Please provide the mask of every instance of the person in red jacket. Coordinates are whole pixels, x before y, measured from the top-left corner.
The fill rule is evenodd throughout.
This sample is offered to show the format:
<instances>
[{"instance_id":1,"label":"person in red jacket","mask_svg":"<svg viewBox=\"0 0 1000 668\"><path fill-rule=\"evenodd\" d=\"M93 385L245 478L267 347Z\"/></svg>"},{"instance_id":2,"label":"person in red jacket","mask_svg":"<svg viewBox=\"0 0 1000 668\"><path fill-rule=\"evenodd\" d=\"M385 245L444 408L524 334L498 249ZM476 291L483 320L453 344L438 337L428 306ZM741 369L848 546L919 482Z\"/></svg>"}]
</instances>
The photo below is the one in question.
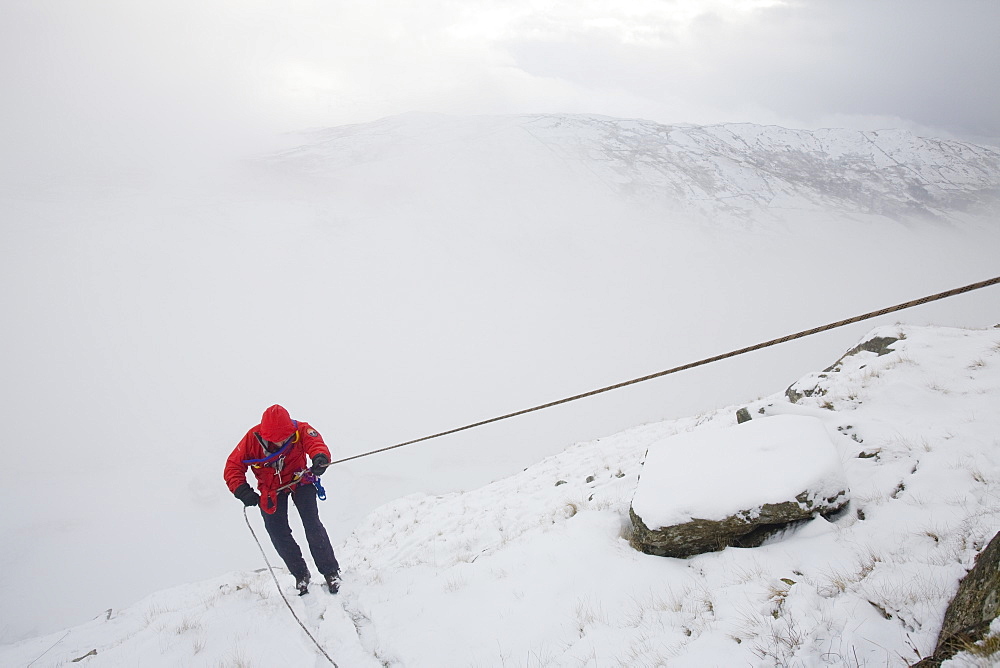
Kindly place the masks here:
<instances>
[{"instance_id":1,"label":"person in red jacket","mask_svg":"<svg viewBox=\"0 0 1000 668\"><path fill-rule=\"evenodd\" d=\"M230 491L247 506L259 505L266 529L276 550L293 576L300 595L308 593L310 574L300 548L293 537L288 520L288 503L290 496L301 518L310 552L331 593L337 593L340 584L339 565L326 530L319 517L316 485L312 484L313 476L322 476L330 462L330 452L321 435L306 422L293 420L286 409L279 405L273 405L264 411L260 424L249 430L228 457L224 473L224 479ZM246 472L249 466L255 475L259 494L247 482ZM311 466L307 466L306 455L311 458Z\"/></svg>"}]
</instances>

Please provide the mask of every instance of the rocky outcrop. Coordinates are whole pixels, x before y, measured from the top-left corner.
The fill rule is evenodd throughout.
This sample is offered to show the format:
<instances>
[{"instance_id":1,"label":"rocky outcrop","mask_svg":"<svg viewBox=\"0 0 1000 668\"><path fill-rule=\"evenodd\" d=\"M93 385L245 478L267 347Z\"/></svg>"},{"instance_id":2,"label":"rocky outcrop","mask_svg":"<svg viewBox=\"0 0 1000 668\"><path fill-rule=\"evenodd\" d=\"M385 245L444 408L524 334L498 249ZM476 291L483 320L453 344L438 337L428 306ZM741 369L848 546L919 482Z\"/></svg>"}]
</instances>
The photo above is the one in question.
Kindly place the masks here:
<instances>
[{"instance_id":1,"label":"rocky outcrop","mask_svg":"<svg viewBox=\"0 0 1000 668\"><path fill-rule=\"evenodd\" d=\"M706 552L716 551L729 547L757 547L768 537L794 524L811 518L818 514L831 514L842 508L848 501L847 491L843 490L836 495L824 498L816 498L814 494L803 492L790 501L763 505L756 508L744 510L721 520L694 519L679 525L650 529L631 507L630 514L633 525L631 544L635 549L651 555L683 558Z\"/></svg>"},{"instance_id":2,"label":"rocky outcrop","mask_svg":"<svg viewBox=\"0 0 1000 668\"><path fill-rule=\"evenodd\" d=\"M898 337L887 337L875 336L845 353L834 365L826 369L826 371L834 371L840 366L844 358L850 356L855 355L863 351L874 353L879 356L894 352L890 346L900 340Z\"/></svg>"},{"instance_id":3,"label":"rocky outcrop","mask_svg":"<svg viewBox=\"0 0 1000 668\"><path fill-rule=\"evenodd\" d=\"M975 643L983 639L991 624L1000 614L1000 533L998 533L978 556L974 566L961 581L958 591L946 610L943 623L933 655L915 664L915 668L935 668L959 652L970 649Z\"/></svg>"},{"instance_id":4,"label":"rocky outcrop","mask_svg":"<svg viewBox=\"0 0 1000 668\"><path fill-rule=\"evenodd\" d=\"M784 415L749 421L724 429L680 433L650 446L629 512L633 524L630 542L635 549L652 555L682 558L730 547L756 547L767 537L795 523L836 512L848 503L848 489L839 455L821 421L811 417Z\"/></svg>"},{"instance_id":5,"label":"rocky outcrop","mask_svg":"<svg viewBox=\"0 0 1000 668\"><path fill-rule=\"evenodd\" d=\"M821 373L806 377L787 388L785 394L792 403L796 403L804 397L821 396L827 392L822 386L822 381L828 378L828 374L840 372L845 360L862 352L869 352L881 356L895 351L890 346L901 339L895 337L875 336L848 351L836 362Z\"/></svg>"}]
</instances>

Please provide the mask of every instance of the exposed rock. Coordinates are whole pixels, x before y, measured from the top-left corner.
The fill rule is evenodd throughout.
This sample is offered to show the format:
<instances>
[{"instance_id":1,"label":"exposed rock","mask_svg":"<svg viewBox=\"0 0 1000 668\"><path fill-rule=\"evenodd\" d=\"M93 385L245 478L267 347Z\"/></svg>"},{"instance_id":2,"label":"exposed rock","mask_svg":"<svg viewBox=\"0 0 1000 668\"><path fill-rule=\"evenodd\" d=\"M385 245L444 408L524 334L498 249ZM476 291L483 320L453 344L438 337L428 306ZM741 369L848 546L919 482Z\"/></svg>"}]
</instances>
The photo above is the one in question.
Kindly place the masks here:
<instances>
[{"instance_id":1,"label":"exposed rock","mask_svg":"<svg viewBox=\"0 0 1000 668\"><path fill-rule=\"evenodd\" d=\"M958 591L946 610L943 623L933 655L913 665L922 668L935 668L958 652L982 639L992 623L1000 614L1000 533L998 533L978 556L974 566L961 581Z\"/></svg>"},{"instance_id":2,"label":"exposed rock","mask_svg":"<svg viewBox=\"0 0 1000 668\"><path fill-rule=\"evenodd\" d=\"M823 371L834 372L838 371L844 359L862 352L871 352L880 357L894 351L889 347L900 339L897 337L881 337L877 336L860 344L847 352L833 365Z\"/></svg>"},{"instance_id":3,"label":"exposed rock","mask_svg":"<svg viewBox=\"0 0 1000 668\"><path fill-rule=\"evenodd\" d=\"M822 396L826 394L826 390L820 387L818 382L809 387L802 387L801 390L795 389L801 384L800 380L787 388L785 394L791 403L796 403L804 397L811 397L815 395ZM827 377L825 374L819 374L817 378L822 379Z\"/></svg>"},{"instance_id":4,"label":"exposed rock","mask_svg":"<svg viewBox=\"0 0 1000 668\"><path fill-rule=\"evenodd\" d=\"M875 337L861 344L847 353L847 355L852 355L862 351L875 352L879 357L894 351L889 346L900 340L899 337Z\"/></svg>"},{"instance_id":5,"label":"exposed rock","mask_svg":"<svg viewBox=\"0 0 1000 668\"><path fill-rule=\"evenodd\" d=\"M694 519L683 524L651 530L630 507L633 530L631 545L636 549L651 555L683 558L728 547L755 547L761 544L765 539L795 523L809 519L818 514L830 514L842 508L849 500L845 489L832 497L818 498L807 492L797 495L794 501L763 505L754 509L741 511L721 520Z\"/></svg>"},{"instance_id":6,"label":"exposed rock","mask_svg":"<svg viewBox=\"0 0 1000 668\"><path fill-rule=\"evenodd\" d=\"M738 424L750 421L751 417L749 411L746 407L743 407L738 410L736 414Z\"/></svg>"},{"instance_id":7,"label":"exposed rock","mask_svg":"<svg viewBox=\"0 0 1000 668\"><path fill-rule=\"evenodd\" d=\"M678 434L650 447L630 510L633 529L630 544L639 551L658 556L687 557L732 546L753 548L778 531L821 514L830 515L848 504L848 492L840 458L822 423L815 418L785 415L756 420L725 429Z\"/></svg>"},{"instance_id":8,"label":"exposed rock","mask_svg":"<svg viewBox=\"0 0 1000 668\"><path fill-rule=\"evenodd\" d=\"M893 352L890 346L900 338L876 336L847 351L832 365L819 374L812 374L811 378L816 378L816 382L811 383L804 379L796 382L786 389L785 395L792 403L796 403L804 397L821 396L827 393L820 385L819 381L828 377L827 374L839 372L845 358L864 352L870 352L880 356Z\"/></svg>"}]
</instances>

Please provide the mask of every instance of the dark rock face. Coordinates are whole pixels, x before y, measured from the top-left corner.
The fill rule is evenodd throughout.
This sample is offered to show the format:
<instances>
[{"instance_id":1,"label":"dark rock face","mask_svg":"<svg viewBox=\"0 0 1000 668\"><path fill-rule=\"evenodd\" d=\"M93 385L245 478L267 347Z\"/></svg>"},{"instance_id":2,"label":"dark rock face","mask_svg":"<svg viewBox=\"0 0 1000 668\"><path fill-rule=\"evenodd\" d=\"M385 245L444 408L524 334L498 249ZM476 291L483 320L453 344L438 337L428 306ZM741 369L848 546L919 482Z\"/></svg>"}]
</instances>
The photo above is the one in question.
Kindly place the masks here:
<instances>
[{"instance_id":1,"label":"dark rock face","mask_svg":"<svg viewBox=\"0 0 1000 668\"><path fill-rule=\"evenodd\" d=\"M914 665L922 668L935 668L955 654L983 638L993 620L1000 616L1000 533L998 533L978 556L974 566L961 581L958 591L947 608L934 654Z\"/></svg>"},{"instance_id":2,"label":"dark rock face","mask_svg":"<svg viewBox=\"0 0 1000 668\"><path fill-rule=\"evenodd\" d=\"M721 520L694 519L685 523L668 527L649 528L631 507L630 514L633 525L631 544L635 549L651 555L683 558L702 553L721 550L728 546L751 547L758 545L768 536L793 523L808 519L818 514L834 513L848 502L848 494L845 490L830 498L819 498L807 492L800 493L795 499L784 502L764 505L757 508L742 511Z\"/></svg>"},{"instance_id":3,"label":"dark rock face","mask_svg":"<svg viewBox=\"0 0 1000 668\"><path fill-rule=\"evenodd\" d=\"M875 337L860 344L846 353L831 367L826 370L831 371L836 370L836 368L845 357L857 354L863 351L875 353L880 356L893 352L891 345L900 340L896 337Z\"/></svg>"}]
</instances>

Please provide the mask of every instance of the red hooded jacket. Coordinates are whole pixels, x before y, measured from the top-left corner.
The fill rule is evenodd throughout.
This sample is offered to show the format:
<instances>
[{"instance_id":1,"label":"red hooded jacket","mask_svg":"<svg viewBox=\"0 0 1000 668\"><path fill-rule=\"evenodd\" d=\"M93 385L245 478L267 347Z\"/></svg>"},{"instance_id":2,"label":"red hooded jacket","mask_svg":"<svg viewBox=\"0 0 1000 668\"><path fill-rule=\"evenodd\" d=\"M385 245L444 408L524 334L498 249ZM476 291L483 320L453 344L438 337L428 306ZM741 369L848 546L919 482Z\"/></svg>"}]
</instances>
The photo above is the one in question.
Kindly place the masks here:
<instances>
[{"instance_id":1,"label":"red hooded jacket","mask_svg":"<svg viewBox=\"0 0 1000 668\"><path fill-rule=\"evenodd\" d=\"M274 513L279 488L294 482L295 475L307 469L306 455L312 458L322 453L330 460L330 452L321 435L306 422L291 420L286 410L276 405L265 411L261 423L248 431L229 456L225 465L224 478L231 493L247 481L246 472L250 467L256 477L258 490L261 496L260 508L268 513ZM274 454L265 449L262 439L279 442L291 439L283 453L267 462L252 463L256 460L263 460Z\"/></svg>"}]
</instances>

